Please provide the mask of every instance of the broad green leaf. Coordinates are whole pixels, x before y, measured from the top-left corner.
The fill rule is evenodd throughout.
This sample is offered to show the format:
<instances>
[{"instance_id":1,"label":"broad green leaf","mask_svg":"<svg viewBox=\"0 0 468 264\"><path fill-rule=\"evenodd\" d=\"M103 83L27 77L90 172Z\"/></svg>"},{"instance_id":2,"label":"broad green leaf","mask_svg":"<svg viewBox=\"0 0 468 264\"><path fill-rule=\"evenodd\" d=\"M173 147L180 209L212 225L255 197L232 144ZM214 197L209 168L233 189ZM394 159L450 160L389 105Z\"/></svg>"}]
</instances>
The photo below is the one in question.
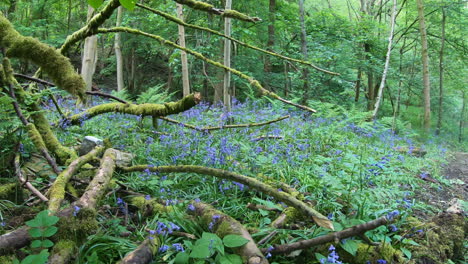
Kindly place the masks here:
<instances>
[{"instance_id":1,"label":"broad green leaf","mask_svg":"<svg viewBox=\"0 0 468 264\"><path fill-rule=\"evenodd\" d=\"M50 226L54 225L59 221L59 217L52 215L51 216L47 215L44 220L45 224L44 226Z\"/></svg>"},{"instance_id":2,"label":"broad green leaf","mask_svg":"<svg viewBox=\"0 0 468 264\"><path fill-rule=\"evenodd\" d=\"M228 254L230 255L221 256L218 260L220 264L242 264L243 262L241 257L237 255L233 254Z\"/></svg>"},{"instance_id":3,"label":"broad green leaf","mask_svg":"<svg viewBox=\"0 0 468 264\"><path fill-rule=\"evenodd\" d=\"M179 252L176 256L174 262L176 264L185 264L189 262L189 255L185 252Z\"/></svg>"},{"instance_id":4,"label":"broad green leaf","mask_svg":"<svg viewBox=\"0 0 468 264\"><path fill-rule=\"evenodd\" d=\"M223 242L225 246L230 248L243 246L249 242L249 240L239 235L234 235L230 234L232 235L227 235L223 238Z\"/></svg>"},{"instance_id":5,"label":"broad green leaf","mask_svg":"<svg viewBox=\"0 0 468 264\"><path fill-rule=\"evenodd\" d=\"M358 247L358 242L357 242L354 240L348 239L344 242L346 243L341 244L341 247L346 251L351 254L351 255L356 256L356 254Z\"/></svg>"},{"instance_id":6,"label":"broad green leaf","mask_svg":"<svg viewBox=\"0 0 468 264\"><path fill-rule=\"evenodd\" d=\"M135 0L119 0L119 1L123 7L127 9L128 10L133 11L134 8L136 3Z\"/></svg>"},{"instance_id":7,"label":"broad green leaf","mask_svg":"<svg viewBox=\"0 0 468 264\"><path fill-rule=\"evenodd\" d=\"M41 222L39 221L41 220L39 220L35 218L35 219L30 220L26 222L26 225L30 227L41 227L43 226Z\"/></svg>"},{"instance_id":8,"label":"broad green leaf","mask_svg":"<svg viewBox=\"0 0 468 264\"><path fill-rule=\"evenodd\" d=\"M45 237L49 237L54 235L58 230L58 228L54 226L50 226L48 227L44 230L43 235Z\"/></svg>"},{"instance_id":9,"label":"broad green leaf","mask_svg":"<svg viewBox=\"0 0 468 264\"><path fill-rule=\"evenodd\" d=\"M102 5L103 1L104 0L87 0L88 4L94 8L95 9L99 8Z\"/></svg>"},{"instance_id":10,"label":"broad green leaf","mask_svg":"<svg viewBox=\"0 0 468 264\"><path fill-rule=\"evenodd\" d=\"M31 247L32 248L37 248L41 246L42 245L42 241L40 240L34 240L33 242L32 240Z\"/></svg>"},{"instance_id":11,"label":"broad green leaf","mask_svg":"<svg viewBox=\"0 0 468 264\"><path fill-rule=\"evenodd\" d=\"M39 228L32 228L28 230L28 234L29 233L31 237L35 238L42 237L43 235L43 230Z\"/></svg>"},{"instance_id":12,"label":"broad green leaf","mask_svg":"<svg viewBox=\"0 0 468 264\"><path fill-rule=\"evenodd\" d=\"M193 247L191 252L190 255L191 258L199 258L204 259L209 257L215 252L209 249L209 242L207 241L202 241L204 242L200 243L197 244Z\"/></svg>"},{"instance_id":13,"label":"broad green leaf","mask_svg":"<svg viewBox=\"0 0 468 264\"><path fill-rule=\"evenodd\" d=\"M45 239L47 240L42 241L42 247L44 248L48 248L53 246L54 244L51 240Z\"/></svg>"},{"instance_id":14,"label":"broad green leaf","mask_svg":"<svg viewBox=\"0 0 468 264\"><path fill-rule=\"evenodd\" d=\"M218 235L212 233L204 232L202 235L202 239L200 240L205 240L209 243L208 244L209 249L214 249L218 251L220 253L224 255L224 247L223 243L221 239Z\"/></svg>"},{"instance_id":15,"label":"broad green leaf","mask_svg":"<svg viewBox=\"0 0 468 264\"><path fill-rule=\"evenodd\" d=\"M407 258L407 259L411 259L412 255L412 254L408 249L404 248L400 248L400 249L402 252Z\"/></svg>"}]
</instances>

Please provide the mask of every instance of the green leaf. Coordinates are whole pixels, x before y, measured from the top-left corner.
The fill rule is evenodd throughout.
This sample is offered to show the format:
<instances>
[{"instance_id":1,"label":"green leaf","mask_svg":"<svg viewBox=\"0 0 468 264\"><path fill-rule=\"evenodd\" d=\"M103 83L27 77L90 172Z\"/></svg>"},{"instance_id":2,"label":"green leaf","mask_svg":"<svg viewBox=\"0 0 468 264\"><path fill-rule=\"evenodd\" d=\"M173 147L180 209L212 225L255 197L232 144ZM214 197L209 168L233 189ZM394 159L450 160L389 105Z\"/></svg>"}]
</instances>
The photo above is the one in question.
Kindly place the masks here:
<instances>
[{"instance_id":1,"label":"green leaf","mask_svg":"<svg viewBox=\"0 0 468 264\"><path fill-rule=\"evenodd\" d=\"M323 259L327 259L327 257L319 253L315 253L315 256L318 261L322 260Z\"/></svg>"},{"instance_id":2,"label":"green leaf","mask_svg":"<svg viewBox=\"0 0 468 264\"><path fill-rule=\"evenodd\" d=\"M407 258L408 259L410 260L412 256L412 254L408 249L404 248L400 248L400 249L402 252Z\"/></svg>"},{"instance_id":3,"label":"green leaf","mask_svg":"<svg viewBox=\"0 0 468 264\"><path fill-rule=\"evenodd\" d=\"M32 248L37 248L41 246L42 242L41 240L34 240L33 242L32 240L31 247Z\"/></svg>"},{"instance_id":4,"label":"green leaf","mask_svg":"<svg viewBox=\"0 0 468 264\"><path fill-rule=\"evenodd\" d=\"M58 230L58 228L54 226L50 226L48 227L44 230L43 235L45 237L49 237L55 235Z\"/></svg>"},{"instance_id":5,"label":"green leaf","mask_svg":"<svg viewBox=\"0 0 468 264\"><path fill-rule=\"evenodd\" d=\"M127 9L128 10L133 11L134 8L136 4L135 0L119 0L119 1L123 7Z\"/></svg>"},{"instance_id":6,"label":"green leaf","mask_svg":"<svg viewBox=\"0 0 468 264\"><path fill-rule=\"evenodd\" d=\"M53 246L54 244L51 240L45 239L47 240L42 241L42 247L44 248L48 248Z\"/></svg>"},{"instance_id":7,"label":"green leaf","mask_svg":"<svg viewBox=\"0 0 468 264\"><path fill-rule=\"evenodd\" d=\"M230 255L220 256L218 260L220 264L242 264L243 262L241 257L237 255L233 254L228 254Z\"/></svg>"},{"instance_id":8,"label":"green leaf","mask_svg":"<svg viewBox=\"0 0 468 264\"><path fill-rule=\"evenodd\" d=\"M344 244L341 244L341 247L346 251L351 254L351 255L356 256L356 254L358 247L358 242L356 242L355 240L347 239Z\"/></svg>"},{"instance_id":9,"label":"green leaf","mask_svg":"<svg viewBox=\"0 0 468 264\"><path fill-rule=\"evenodd\" d=\"M249 240L239 235L234 235L230 234L232 235L227 235L223 238L223 242L225 246L231 248L243 246L249 242Z\"/></svg>"},{"instance_id":10,"label":"green leaf","mask_svg":"<svg viewBox=\"0 0 468 264\"><path fill-rule=\"evenodd\" d=\"M103 1L104 0L87 0L88 4L94 8L95 9L99 8L102 5Z\"/></svg>"},{"instance_id":11,"label":"green leaf","mask_svg":"<svg viewBox=\"0 0 468 264\"><path fill-rule=\"evenodd\" d=\"M44 210L44 211L39 212L34 219L26 222L27 225L31 227L40 227L51 226L57 223L59 219L57 216L52 216L54 215L49 216L48 213L49 213L48 210Z\"/></svg>"},{"instance_id":12,"label":"green leaf","mask_svg":"<svg viewBox=\"0 0 468 264\"><path fill-rule=\"evenodd\" d=\"M32 228L28 230L28 234L29 233L31 237L35 238L42 237L43 233L43 230L39 228Z\"/></svg>"},{"instance_id":13,"label":"green leaf","mask_svg":"<svg viewBox=\"0 0 468 264\"><path fill-rule=\"evenodd\" d=\"M185 264L189 262L189 255L185 252L179 252L176 256L174 262L176 264Z\"/></svg>"}]
</instances>

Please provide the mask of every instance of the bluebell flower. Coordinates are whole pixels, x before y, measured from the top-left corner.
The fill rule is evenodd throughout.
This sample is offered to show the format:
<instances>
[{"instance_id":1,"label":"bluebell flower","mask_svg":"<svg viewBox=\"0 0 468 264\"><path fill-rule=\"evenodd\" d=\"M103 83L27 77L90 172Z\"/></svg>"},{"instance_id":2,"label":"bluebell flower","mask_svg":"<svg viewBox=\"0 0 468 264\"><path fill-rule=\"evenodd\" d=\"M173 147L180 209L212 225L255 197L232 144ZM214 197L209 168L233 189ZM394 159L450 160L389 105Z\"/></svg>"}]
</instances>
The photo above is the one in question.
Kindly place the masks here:
<instances>
[{"instance_id":1,"label":"bluebell flower","mask_svg":"<svg viewBox=\"0 0 468 264\"><path fill-rule=\"evenodd\" d=\"M386 260L380 259L378 261L377 259L377 264L385 264L388 262Z\"/></svg>"},{"instance_id":2,"label":"bluebell flower","mask_svg":"<svg viewBox=\"0 0 468 264\"><path fill-rule=\"evenodd\" d=\"M177 251L184 252L184 248L183 248L182 244L178 243L176 243L172 245L175 250Z\"/></svg>"},{"instance_id":3,"label":"bluebell flower","mask_svg":"<svg viewBox=\"0 0 468 264\"><path fill-rule=\"evenodd\" d=\"M400 212L397 210L393 210L395 211L390 212L387 214L387 218L390 222L392 220L397 216L398 216Z\"/></svg>"},{"instance_id":4,"label":"bluebell flower","mask_svg":"<svg viewBox=\"0 0 468 264\"><path fill-rule=\"evenodd\" d=\"M145 198L145 200L150 200L151 198L151 196L150 195L146 195Z\"/></svg>"},{"instance_id":5,"label":"bluebell flower","mask_svg":"<svg viewBox=\"0 0 468 264\"><path fill-rule=\"evenodd\" d=\"M187 207L187 209L191 211L195 211L195 206L193 204L189 204Z\"/></svg>"},{"instance_id":6,"label":"bluebell flower","mask_svg":"<svg viewBox=\"0 0 468 264\"><path fill-rule=\"evenodd\" d=\"M399 229L393 224L391 224L389 227L391 232L395 232Z\"/></svg>"},{"instance_id":7,"label":"bluebell flower","mask_svg":"<svg viewBox=\"0 0 468 264\"><path fill-rule=\"evenodd\" d=\"M79 206L75 205L74 208L73 216L77 216L78 213L81 209Z\"/></svg>"}]
</instances>

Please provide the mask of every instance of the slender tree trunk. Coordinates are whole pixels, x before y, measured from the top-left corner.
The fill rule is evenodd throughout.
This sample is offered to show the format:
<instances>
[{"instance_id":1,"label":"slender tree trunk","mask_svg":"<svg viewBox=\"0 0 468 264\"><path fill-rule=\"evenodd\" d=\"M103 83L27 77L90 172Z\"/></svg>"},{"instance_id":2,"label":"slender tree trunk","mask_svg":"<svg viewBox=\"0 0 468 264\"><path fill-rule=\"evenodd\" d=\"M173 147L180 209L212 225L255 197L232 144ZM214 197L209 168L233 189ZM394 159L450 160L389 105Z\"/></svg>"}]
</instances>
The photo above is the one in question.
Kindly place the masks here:
<instances>
[{"instance_id":1,"label":"slender tree trunk","mask_svg":"<svg viewBox=\"0 0 468 264\"><path fill-rule=\"evenodd\" d=\"M374 76L372 68L369 65L369 68L367 72L367 86L368 93L367 91L368 107L368 111L373 110L374 104L375 93L374 92ZM370 54L371 48L369 43L365 43L364 46L366 61L370 62Z\"/></svg>"},{"instance_id":2,"label":"slender tree trunk","mask_svg":"<svg viewBox=\"0 0 468 264\"><path fill-rule=\"evenodd\" d=\"M442 8L442 23L441 42L441 46L439 54L439 101L438 118L436 131L436 135L439 135L441 130L442 122L442 117L443 95L443 91L444 69L444 60L443 62L444 57L445 35L446 13L445 8Z\"/></svg>"},{"instance_id":3,"label":"slender tree trunk","mask_svg":"<svg viewBox=\"0 0 468 264\"><path fill-rule=\"evenodd\" d=\"M424 14L424 5L423 0L417 0L418 13L419 21L419 25L421 37L422 53L423 75L423 90L424 112L424 127L427 133L429 131L431 124L431 113L430 90L430 83L429 66L429 62L428 49L426 28Z\"/></svg>"},{"instance_id":4,"label":"slender tree trunk","mask_svg":"<svg viewBox=\"0 0 468 264\"><path fill-rule=\"evenodd\" d=\"M286 97L287 97L290 89L291 79L291 77L289 75L289 62L287 61L283 61L284 67L285 82L284 91Z\"/></svg>"},{"instance_id":5,"label":"slender tree trunk","mask_svg":"<svg viewBox=\"0 0 468 264\"><path fill-rule=\"evenodd\" d=\"M189 70L188 69L187 53L185 51L181 50L182 75L183 91L183 95L184 97L189 95L190 93ZM179 40L179 44L183 47L185 48L186 47L185 38L185 30L184 26L180 25L178 25ZM179 4L175 4L177 5L177 15L179 19L183 21L184 20L183 13L183 5Z\"/></svg>"},{"instance_id":6,"label":"slender tree trunk","mask_svg":"<svg viewBox=\"0 0 468 264\"><path fill-rule=\"evenodd\" d=\"M93 75L95 71L97 58L97 36L86 37L83 51L81 74L86 84L87 91L90 91L92 86L92 81ZM94 9L90 6L88 8L88 22L94 14Z\"/></svg>"},{"instance_id":7,"label":"slender tree trunk","mask_svg":"<svg viewBox=\"0 0 468 264\"><path fill-rule=\"evenodd\" d=\"M115 45L114 45L116 57L117 75L117 91L120 91L124 89L123 68L123 59L121 47L121 37L120 33L116 33L115 36ZM116 25L117 27L121 26L122 18L122 12L123 7L121 5L119 8L118 6L117 17Z\"/></svg>"},{"instance_id":8,"label":"slender tree trunk","mask_svg":"<svg viewBox=\"0 0 468 264\"><path fill-rule=\"evenodd\" d=\"M358 68L357 76L357 80L355 86L355 102L357 102L359 101L361 85L362 71L361 67Z\"/></svg>"},{"instance_id":9,"label":"slender tree trunk","mask_svg":"<svg viewBox=\"0 0 468 264\"><path fill-rule=\"evenodd\" d=\"M461 91L462 95L462 107L460 115L459 135L459 142L461 143L463 140L464 124L465 120L464 115L465 117L466 99L466 92L463 90Z\"/></svg>"},{"instance_id":10,"label":"slender tree trunk","mask_svg":"<svg viewBox=\"0 0 468 264\"><path fill-rule=\"evenodd\" d=\"M269 0L269 16L268 33L267 50L269 51L273 51L273 49L275 42L275 28L274 24L275 22L276 0ZM269 55L265 55L264 64L265 82L264 82L266 89L270 89L271 76L272 68L271 58Z\"/></svg>"},{"instance_id":11,"label":"slender tree trunk","mask_svg":"<svg viewBox=\"0 0 468 264\"><path fill-rule=\"evenodd\" d=\"M303 59L307 61L308 59L307 41L307 37L305 25L305 15L304 4L305 0L299 0L300 17L301 33L301 50L303 57ZM304 94L303 101L304 105L307 101L309 96L309 84L308 80L309 76L309 72L307 67L303 67L303 86Z\"/></svg>"},{"instance_id":12,"label":"slender tree trunk","mask_svg":"<svg viewBox=\"0 0 468 264\"><path fill-rule=\"evenodd\" d=\"M385 87L386 79L387 74L389 66L391 54L393 39L394 29L395 23L396 11L397 1L393 0L393 3L391 19L391 27L388 41L388 45L385 63L384 69L381 81L378 92L378 94L375 105L372 117L374 119L376 118L378 113L383 95L383 91Z\"/></svg>"},{"instance_id":13,"label":"slender tree trunk","mask_svg":"<svg viewBox=\"0 0 468 264\"><path fill-rule=\"evenodd\" d=\"M230 112L231 110L231 100L229 91L231 79L231 75L229 71L224 71L224 75L223 96L223 102L225 106L227 111ZM229 39L225 39L224 42L224 64L226 67L230 67L231 61L231 42ZM224 34L228 36L232 35L231 34L231 18L225 17ZM232 5L232 0L226 0L225 10L230 10Z\"/></svg>"}]
</instances>

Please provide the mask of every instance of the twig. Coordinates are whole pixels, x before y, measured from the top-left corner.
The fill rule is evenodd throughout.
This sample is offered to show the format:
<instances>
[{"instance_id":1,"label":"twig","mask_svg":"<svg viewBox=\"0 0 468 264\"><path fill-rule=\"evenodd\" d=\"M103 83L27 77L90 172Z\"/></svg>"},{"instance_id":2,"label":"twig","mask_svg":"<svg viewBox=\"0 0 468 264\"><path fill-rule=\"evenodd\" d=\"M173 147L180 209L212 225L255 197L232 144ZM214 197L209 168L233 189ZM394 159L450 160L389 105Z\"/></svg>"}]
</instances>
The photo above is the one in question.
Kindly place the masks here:
<instances>
[{"instance_id":1,"label":"twig","mask_svg":"<svg viewBox=\"0 0 468 264\"><path fill-rule=\"evenodd\" d=\"M276 231L274 231L270 233L259 241L257 243L258 245L262 245L266 243L273 237L277 234L278 234L278 231L274 230Z\"/></svg>"},{"instance_id":2,"label":"twig","mask_svg":"<svg viewBox=\"0 0 468 264\"><path fill-rule=\"evenodd\" d=\"M271 135L266 135L262 136L252 139L252 141L259 141L267 139L281 139L285 138L283 136Z\"/></svg>"},{"instance_id":3,"label":"twig","mask_svg":"<svg viewBox=\"0 0 468 264\"><path fill-rule=\"evenodd\" d=\"M25 79L41 84L47 86L55 87L56 85L54 83L44 80L30 76L22 74L16 73L14 73L15 78L16 77L19 77Z\"/></svg>"},{"instance_id":4,"label":"twig","mask_svg":"<svg viewBox=\"0 0 468 264\"><path fill-rule=\"evenodd\" d=\"M124 100L109 94L104 93L95 91L87 91L86 94L90 95L101 96L99 97L109 98L125 104L130 104L130 103Z\"/></svg>"},{"instance_id":5,"label":"twig","mask_svg":"<svg viewBox=\"0 0 468 264\"><path fill-rule=\"evenodd\" d=\"M47 197L46 197L39 191L28 181L26 180L22 174L20 164L20 155L18 152L15 157L14 163L16 174L21 184L22 184L41 200L46 202L49 201Z\"/></svg>"},{"instance_id":6,"label":"twig","mask_svg":"<svg viewBox=\"0 0 468 264\"><path fill-rule=\"evenodd\" d=\"M342 239L363 234L368 231L376 228L382 225L384 225L390 222L386 217L380 217L380 218L361 224L352 227L341 231L332 233L322 236L311 239L305 240L293 243L280 245L274 245L274 250L269 250L265 248L261 249L263 253L267 252L279 254L287 254L296 250L309 248L313 246L319 245L338 240L338 241Z\"/></svg>"}]
</instances>

